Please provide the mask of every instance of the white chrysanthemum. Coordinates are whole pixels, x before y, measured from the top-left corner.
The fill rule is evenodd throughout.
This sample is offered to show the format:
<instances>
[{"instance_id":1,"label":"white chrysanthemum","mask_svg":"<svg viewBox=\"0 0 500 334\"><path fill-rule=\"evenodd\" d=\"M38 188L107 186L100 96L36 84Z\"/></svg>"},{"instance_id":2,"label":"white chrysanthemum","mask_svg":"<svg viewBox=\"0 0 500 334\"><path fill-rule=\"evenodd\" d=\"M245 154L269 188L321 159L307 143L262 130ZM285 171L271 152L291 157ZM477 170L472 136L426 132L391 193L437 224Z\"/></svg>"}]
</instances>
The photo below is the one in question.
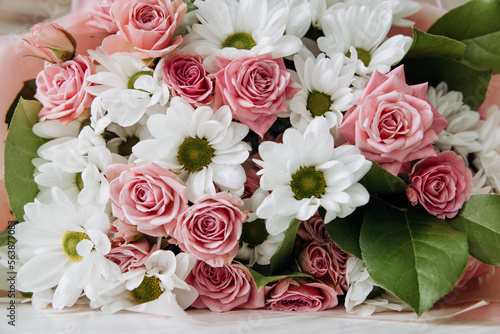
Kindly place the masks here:
<instances>
[{"instance_id":1,"label":"white chrysanthemum","mask_svg":"<svg viewBox=\"0 0 500 334\"><path fill-rule=\"evenodd\" d=\"M273 13L281 9L281 8L285 8L288 13L287 17L285 35L292 35L301 38L306 34L310 27L311 23L311 3L307 0L270 0L268 2L269 6L268 15L272 17Z\"/></svg>"},{"instance_id":2,"label":"white chrysanthemum","mask_svg":"<svg viewBox=\"0 0 500 334\"><path fill-rule=\"evenodd\" d=\"M327 58L323 52L317 58L309 57L305 58L298 54L294 56L294 62L298 77L297 83L300 84L301 90L294 96L290 102L290 108L291 112L290 119L292 125L300 131L303 132L310 122L317 117L323 117L327 119L329 128L331 129L335 128L341 124L343 116L342 112L347 111L354 103L354 98L350 86L353 80L355 71L355 66L351 64L344 65L344 60L342 55L338 54L331 58Z\"/></svg>"},{"instance_id":3,"label":"white chrysanthemum","mask_svg":"<svg viewBox=\"0 0 500 334\"><path fill-rule=\"evenodd\" d=\"M181 315L183 311L193 303L198 296L196 289L184 282L197 260L192 256L183 252L177 255L170 251L157 250L147 259L143 267L125 273L120 277L121 282L114 287L101 292L97 301L91 301L91 307L96 308L101 307L105 313L113 313L125 309L164 316Z\"/></svg>"},{"instance_id":4,"label":"white chrysanthemum","mask_svg":"<svg viewBox=\"0 0 500 334\"><path fill-rule=\"evenodd\" d=\"M487 181L488 181L487 176L482 169L479 169L472 179L473 187L471 190L471 195L489 194L493 194L494 192L491 186L488 186Z\"/></svg>"},{"instance_id":5,"label":"white chrysanthemum","mask_svg":"<svg viewBox=\"0 0 500 334\"><path fill-rule=\"evenodd\" d=\"M241 209L249 212L249 218L243 225L242 235L240 239L241 245L236 256L236 258L248 261L249 265L252 266L256 263L260 265L269 265L271 257L273 256L284 238L284 233L280 233L276 235L269 234L264 220L258 218L255 212L267 196L268 192L260 188L258 188L250 198L243 200L244 204Z\"/></svg>"},{"instance_id":6,"label":"white chrysanthemum","mask_svg":"<svg viewBox=\"0 0 500 334\"><path fill-rule=\"evenodd\" d=\"M180 97L174 97L166 114L150 116L147 124L150 132L154 139L143 140L133 147L133 152L138 158L138 162L145 161L152 161L165 166L179 173L180 178L185 182L188 189L188 199L193 201L205 194L215 194L217 185L222 191L228 191L238 196L242 196L246 177L245 172L241 164L248 158L250 146L242 140L248 132L248 126L232 121L232 115L228 106L223 106L214 112L210 107L205 106L195 109Z\"/></svg>"},{"instance_id":7,"label":"white chrysanthemum","mask_svg":"<svg viewBox=\"0 0 500 334\"><path fill-rule=\"evenodd\" d=\"M312 24L315 28L320 30L322 29L321 24L321 20L323 16L327 13L327 10L340 1L342 0L310 0L311 20Z\"/></svg>"},{"instance_id":8,"label":"white chrysanthemum","mask_svg":"<svg viewBox=\"0 0 500 334\"><path fill-rule=\"evenodd\" d=\"M68 124L63 124L58 120L44 120L46 121L36 123L31 130L38 136L44 138L51 138L49 139L64 137L77 137L82 126L82 119L77 119L72 122Z\"/></svg>"},{"instance_id":9,"label":"white chrysanthemum","mask_svg":"<svg viewBox=\"0 0 500 334\"><path fill-rule=\"evenodd\" d=\"M91 116L94 127L99 134L109 123L113 122L125 127L138 123L146 112L157 113L169 100L169 91L167 86L163 84L160 66L154 71L145 65L142 61L129 56L115 55L108 56L99 51L89 50L89 54L102 65L97 66L97 73L87 79L95 85L88 87L87 91L97 97L91 105ZM106 114L102 115L104 110Z\"/></svg>"},{"instance_id":10,"label":"white chrysanthemum","mask_svg":"<svg viewBox=\"0 0 500 334\"><path fill-rule=\"evenodd\" d=\"M376 10L363 6L352 6L347 8L340 6L322 17L322 27L325 36L317 39L319 49L331 57L339 53L344 54L346 62L356 64L356 73L364 77L368 76L376 70L384 74L389 72L392 65L400 61L408 50L412 42L412 38L401 35L394 36L386 40L387 34L391 26L392 18L392 10Z\"/></svg>"},{"instance_id":11,"label":"white chrysanthemum","mask_svg":"<svg viewBox=\"0 0 500 334\"><path fill-rule=\"evenodd\" d=\"M368 316L376 312L389 311L393 310L398 311L409 309L409 308L406 304L395 297L391 294L384 291L376 297L367 299L374 290L379 288L369 274L364 265L363 261L351 256L347 261L346 270L346 280L349 287L348 288L344 303L347 313L354 313L363 316Z\"/></svg>"},{"instance_id":12,"label":"white chrysanthemum","mask_svg":"<svg viewBox=\"0 0 500 334\"><path fill-rule=\"evenodd\" d=\"M405 18L419 11L422 6L418 2L410 0L346 0L343 2L346 7L355 5L362 6L367 6L376 10L383 10L387 9L391 10L393 16L392 19L392 23L394 26L405 27L410 27L415 23Z\"/></svg>"},{"instance_id":13,"label":"white chrysanthemum","mask_svg":"<svg viewBox=\"0 0 500 334\"><path fill-rule=\"evenodd\" d=\"M283 144L272 142L263 142L259 147L259 153L262 159L254 162L264 168L257 173L262 175L260 182L261 188L272 192L257 209L257 216L267 219L266 226L270 234L276 234L286 230L292 219L306 220L313 216L320 206L326 210L325 222L329 222L337 217L345 217L353 212L356 207L366 204L370 198L367 191L358 181L367 173L371 166L371 162L365 159L357 147L350 145L344 145L334 149L334 139L329 131L328 124L325 118L315 118L306 129L304 134L293 128L287 129L283 136Z\"/></svg>"},{"instance_id":14,"label":"white chrysanthemum","mask_svg":"<svg viewBox=\"0 0 500 334\"><path fill-rule=\"evenodd\" d=\"M143 140L152 138L146 125L136 124L132 126L128 127L122 127L112 122L106 129L107 132L115 135L113 138L109 139L106 143L107 148L112 152L124 157L128 157L128 161L132 164L137 158L132 153L132 149L134 145Z\"/></svg>"},{"instance_id":15,"label":"white chrysanthemum","mask_svg":"<svg viewBox=\"0 0 500 334\"><path fill-rule=\"evenodd\" d=\"M218 67L215 56L220 56L227 59L233 59L245 56L271 53L274 58L278 58L294 54L300 49L302 43L298 37L291 35L284 35L289 15L288 7L284 6L275 10L271 10L267 0L212 0L202 1L198 0L194 3L197 7L197 15L201 23L192 25L192 30L185 38L181 46L183 51L200 54L204 59L204 63L210 72L216 71Z\"/></svg>"},{"instance_id":16,"label":"white chrysanthemum","mask_svg":"<svg viewBox=\"0 0 500 334\"><path fill-rule=\"evenodd\" d=\"M79 205L106 205L109 199L109 183L104 174L108 166L113 163L126 163L125 159L116 154L112 154L105 146L105 141L99 136L94 133L90 127L86 126L82 130L77 138L64 137L52 140L39 148L38 153L41 159L34 159L37 168L35 175L35 180L41 191L37 198L42 201L42 196L52 187L59 187L70 197L77 193Z\"/></svg>"},{"instance_id":17,"label":"white chrysanthemum","mask_svg":"<svg viewBox=\"0 0 500 334\"><path fill-rule=\"evenodd\" d=\"M0 247L0 277L5 277L8 279L0 280L0 290L9 291L10 293L11 287L11 282L8 280L12 272L17 272L22 265L21 261L15 253L14 264L13 259L12 248L9 249L9 245L4 246ZM24 290L22 296L20 293L16 293L16 297L26 297L22 302L31 302L32 306L37 309L42 309L47 307L52 301L54 292L52 288L46 290L32 293L31 297L27 297L26 292L25 294ZM2 303L2 299L0 296L0 303Z\"/></svg>"},{"instance_id":18,"label":"white chrysanthemum","mask_svg":"<svg viewBox=\"0 0 500 334\"><path fill-rule=\"evenodd\" d=\"M110 251L111 244L107 235L110 225L108 216L99 207L87 206L80 206L71 200L59 188L52 188L52 204L43 204L37 201L25 205L25 222L16 227L17 248L19 257L23 264L18 273L18 287L21 291L32 292L42 292L56 286L52 302L53 308L58 309L72 306L83 292L90 300L95 300L106 281L116 279L120 273L119 267L104 256Z\"/></svg>"},{"instance_id":19,"label":"white chrysanthemum","mask_svg":"<svg viewBox=\"0 0 500 334\"><path fill-rule=\"evenodd\" d=\"M448 86L442 81L436 88L429 87L427 95L430 102L445 119L449 121L448 125L439 135L439 139L433 143L439 151L447 151L452 150L466 159L468 154L481 150L481 144L478 140L480 135L477 130L477 126L480 117L478 112L472 111L468 106L463 103L463 96L461 92L455 91L448 91Z\"/></svg>"},{"instance_id":20,"label":"white chrysanthemum","mask_svg":"<svg viewBox=\"0 0 500 334\"><path fill-rule=\"evenodd\" d=\"M479 139L482 145L482 150L476 153L476 157L472 163L479 169L482 169L487 177L487 185L492 186L497 194L500 190L500 109L496 106L492 106L487 112L486 121L481 121L478 130L480 136Z\"/></svg>"}]
</instances>

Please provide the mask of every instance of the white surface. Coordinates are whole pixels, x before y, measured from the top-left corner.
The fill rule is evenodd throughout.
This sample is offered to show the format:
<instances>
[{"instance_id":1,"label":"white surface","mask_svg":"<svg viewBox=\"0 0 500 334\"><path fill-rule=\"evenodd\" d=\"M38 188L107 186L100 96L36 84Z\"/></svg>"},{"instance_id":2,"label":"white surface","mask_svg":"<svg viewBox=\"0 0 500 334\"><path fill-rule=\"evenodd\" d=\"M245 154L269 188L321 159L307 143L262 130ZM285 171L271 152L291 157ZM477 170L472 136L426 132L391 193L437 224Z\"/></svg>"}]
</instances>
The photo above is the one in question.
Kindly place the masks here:
<instances>
[{"instance_id":1,"label":"white surface","mask_svg":"<svg viewBox=\"0 0 500 334\"><path fill-rule=\"evenodd\" d=\"M168 334L209 333L219 334L232 333L268 333L272 334L311 333L318 334L322 333L349 334L358 333L383 334L390 333L444 333L463 334L500 333L500 323L482 322L455 319L427 320L404 322L369 320L354 317L344 318L337 318L346 315L341 311L336 310L314 313L295 313L274 312L262 310L250 311L233 311L219 314L200 310L189 311L187 318L173 318L157 317L138 313L122 312L112 315L106 315L99 311L89 311L83 308L55 311L51 309L43 310L36 310L29 304L16 305L16 327L9 326L5 314L6 304L0 304L3 310L0 325L0 333L75 334L121 333L119 334L162 333Z\"/></svg>"}]
</instances>

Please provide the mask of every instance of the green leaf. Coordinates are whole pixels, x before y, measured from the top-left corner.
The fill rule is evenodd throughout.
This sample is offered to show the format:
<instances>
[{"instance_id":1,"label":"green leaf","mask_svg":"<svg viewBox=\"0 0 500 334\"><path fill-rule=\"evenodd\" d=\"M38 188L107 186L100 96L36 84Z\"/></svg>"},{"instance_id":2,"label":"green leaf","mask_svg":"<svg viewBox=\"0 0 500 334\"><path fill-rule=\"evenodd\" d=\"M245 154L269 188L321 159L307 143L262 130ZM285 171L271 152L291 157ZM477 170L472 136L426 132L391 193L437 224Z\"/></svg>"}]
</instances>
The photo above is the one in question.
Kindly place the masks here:
<instances>
[{"instance_id":1,"label":"green leaf","mask_svg":"<svg viewBox=\"0 0 500 334\"><path fill-rule=\"evenodd\" d=\"M188 13L197 9L198 8L194 5L194 1L190 0L183 0L183 1L187 6L187 13Z\"/></svg>"},{"instance_id":2,"label":"green leaf","mask_svg":"<svg viewBox=\"0 0 500 334\"><path fill-rule=\"evenodd\" d=\"M0 247L2 247L6 245L8 245L9 231L9 229L7 229L0 233Z\"/></svg>"},{"instance_id":3,"label":"green leaf","mask_svg":"<svg viewBox=\"0 0 500 334\"><path fill-rule=\"evenodd\" d=\"M38 114L42 106L39 102L25 100L21 98L14 114L7 136L5 146L5 184L10 203L11 210L18 221L23 221L23 208L26 203L33 201L39 190L33 176L35 168L31 160L37 157L37 149L44 143L43 139L35 135L32 131L32 127L38 120Z\"/></svg>"},{"instance_id":4,"label":"green leaf","mask_svg":"<svg viewBox=\"0 0 500 334\"><path fill-rule=\"evenodd\" d=\"M469 2L462 6L450 11L442 17L429 29L429 33L446 36L463 42L467 46L463 58L465 64L477 69L488 70L492 70L494 74L500 73L500 19L500 1L496 0L477 0Z\"/></svg>"},{"instance_id":5,"label":"green leaf","mask_svg":"<svg viewBox=\"0 0 500 334\"><path fill-rule=\"evenodd\" d=\"M467 3L448 12L440 18L432 25L428 31L431 34L446 36L460 41L488 34L493 32L500 31L500 1L496 0L475 0Z\"/></svg>"},{"instance_id":6,"label":"green leaf","mask_svg":"<svg viewBox=\"0 0 500 334\"><path fill-rule=\"evenodd\" d=\"M500 73L500 31L499 31L478 37L472 39L464 40L464 42L467 46L464 56L464 62L474 68L479 69L487 70L491 69L494 75Z\"/></svg>"},{"instance_id":7,"label":"green leaf","mask_svg":"<svg viewBox=\"0 0 500 334\"><path fill-rule=\"evenodd\" d=\"M420 58L407 58L402 61L405 67L405 71L406 79L408 84L417 84L425 82L429 82L429 86L436 86L442 81L446 82L450 90L454 90L462 92L464 99L464 103L468 105L474 110L478 109L485 99L487 90L491 77L491 71L484 71L476 70L460 62L450 59L434 57L422 57Z\"/></svg>"},{"instance_id":8,"label":"green leaf","mask_svg":"<svg viewBox=\"0 0 500 334\"><path fill-rule=\"evenodd\" d=\"M424 56L431 57L437 57L450 58L458 60L461 59L464 54L466 47L464 43L444 36L434 35L423 32L413 27L413 42L409 50L407 56L412 57L420 57Z\"/></svg>"},{"instance_id":9,"label":"green leaf","mask_svg":"<svg viewBox=\"0 0 500 334\"><path fill-rule=\"evenodd\" d=\"M353 219L349 216L345 218L337 218L330 222L325 225L327 231L332 241L345 252L350 254L358 258L361 258L361 249L359 245L360 232L362 223L362 220Z\"/></svg>"},{"instance_id":10,"label":"green leaf","mask_svg":"<svg viewBox=\"0 0 500 334\"><path fill-rule=\"evenodd\" d=\"M405 192L406 187L406 183L400 178L392 174L384 169L377 163L373 162L371 168L368 172L359 182L371 193L375 193L384 194L394 193Z\"/></svg>"},{"instance_id":11,"label":"green leaf","mask_svg":"<svg viewBox=\"0 0 500 334\"><path fill-rule=\"evenodd\" d=\"M26 100L33 100L36 92L36 84L35 79L31 79L33 80L25 81L23 87L16 97L6 113L6 116L5 123L10 124L12 118L14 114L14 112L19 102L20 98L22 98Z\"/></svg>"},{"instance_id":12,"label":"green leaf","mask_svg":"<svg viewBox=\"0 0 500 334\"><path fill-rule=\"evenodd\" d=\"M293 219L290 224L286 232L283 240L275 253L270 260L271 271L272 275L284 272L288 268L290 264L298 228L301 222L297 219Z\"/></svg>"},{"instance_id":13,"label":"green leaf","mask_svg":"<svg viewBox=\"0 0 500 334\"><path fill-rule=\"evenodd\" d=\"M285 278L306 278L313 279L310 275L303 273L298 272L285 275L265 276L256 271L252 269L247 267L249 271L252 276L257 287L259 289L268 284Z\"/></svg>"},{"instance_id":14,"label":"green leaf","mask_svg":"<svg viewBox=\"0 0 500 334\"><path fill-rule=\"evenodd\" d=\"M360 241L362 256L369 273L378 285L390 292L412 307L419 316L431 307L440 298L452 290L463 271L468 260L468 251L466 235L455 230L444 221L427 214L411 211L407 213L395 210L387 210L367 213L361 230Z\"/></svg>"},{"instance_id":15,"label":"green leaf","mask_svg":"<svg viewBox=\"0 0 500 334\"><path fill-rule=\"evenodd\" d=\"M477 195L471 197L466 203L457 217L451 221L451 225L458 230L467 234L469 246L469 250L472 256L485 263L496 266L500 266L500 222L499 218L500 206L500 196L496 195Z\"/></svg>"}]
</instances>

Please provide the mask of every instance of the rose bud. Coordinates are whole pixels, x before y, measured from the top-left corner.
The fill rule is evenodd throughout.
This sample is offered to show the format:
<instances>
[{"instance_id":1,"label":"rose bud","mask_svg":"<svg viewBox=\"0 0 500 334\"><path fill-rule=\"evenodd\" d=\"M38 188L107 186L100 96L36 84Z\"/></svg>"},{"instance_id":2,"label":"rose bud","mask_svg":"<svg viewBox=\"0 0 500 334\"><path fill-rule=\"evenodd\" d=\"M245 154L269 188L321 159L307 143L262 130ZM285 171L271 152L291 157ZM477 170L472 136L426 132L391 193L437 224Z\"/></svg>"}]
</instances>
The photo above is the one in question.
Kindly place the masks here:
<instances>
[{"instance_id":1,"label":"rose bud","mask_svg":"<svg viewBox=\"0 0 500 334\"><path fill-rule=\"evenodd\" d=\"M45 60L52 63L60 63L71 59L75 56L76 42L72 35L67 31L56 23L47 23L45 24L37 24L32 27L30 35L24 41L22 46L34 53L34 56Z\"/></svg>"}]
</instances>

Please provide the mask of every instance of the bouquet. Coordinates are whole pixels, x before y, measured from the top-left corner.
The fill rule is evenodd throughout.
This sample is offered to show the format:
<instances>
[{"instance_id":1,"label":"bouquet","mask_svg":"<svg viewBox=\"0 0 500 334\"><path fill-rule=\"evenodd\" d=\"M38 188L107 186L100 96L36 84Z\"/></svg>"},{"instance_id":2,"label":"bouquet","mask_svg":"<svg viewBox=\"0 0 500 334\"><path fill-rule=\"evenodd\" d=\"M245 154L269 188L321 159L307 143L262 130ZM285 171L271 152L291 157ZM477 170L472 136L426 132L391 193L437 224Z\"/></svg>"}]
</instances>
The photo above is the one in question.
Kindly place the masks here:
<instances>
[{"instance_id":1,"label":"bouquet","mask_svg":"<svg viewBox=\"0 0 500 334\"><path fill-rule=\"evenodd\" d=\"M44 68L24 88L7 116L10 126L5 145L5 184L14 216L3 236L1 263L16 276L16 289L36 307L61 309L81 302L110 313L125 309L161 315L179 315L189 308L206 308L216 312L244 309L319 311L344 306L347 312L365 315L386 310L412 310L419 316L473 278L490 275L500 262L500 144L500 110L484 102L492 74L500 73L499 2L474 0L443 15L425 32L411 26L422 5L412 0L280 0L98 0L88 15L88 27L101 32L94 37L97 47L76 53L78 39L57 23L36 24L22 44L33 56L44 60Z\"/></svg>"}]
</instances>

